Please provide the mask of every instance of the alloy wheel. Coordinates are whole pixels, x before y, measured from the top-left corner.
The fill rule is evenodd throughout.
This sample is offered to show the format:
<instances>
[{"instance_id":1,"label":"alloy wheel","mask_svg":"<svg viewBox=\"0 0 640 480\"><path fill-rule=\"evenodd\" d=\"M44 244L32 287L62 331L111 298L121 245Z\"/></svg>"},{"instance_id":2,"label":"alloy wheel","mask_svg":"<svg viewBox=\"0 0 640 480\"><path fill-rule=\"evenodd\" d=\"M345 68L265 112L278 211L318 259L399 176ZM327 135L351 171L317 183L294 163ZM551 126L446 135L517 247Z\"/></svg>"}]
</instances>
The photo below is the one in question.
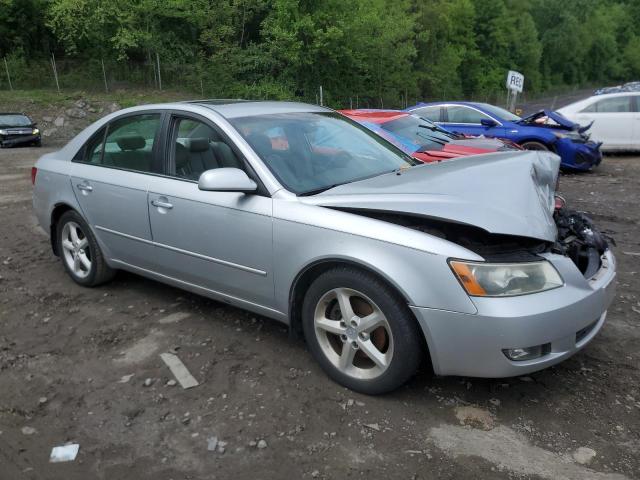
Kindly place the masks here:
<instances>
[{"instance_id":1,"label":"alloy wheel","mask_svg":"<svg viewBox=\"0 0 640 480\"><path fill-rule=\"evenodd\" d=\"M315 333L322 351L332 364L343 373L357 379L375 379L386 371L392 360L394 347L393 338L388 320L380 308L369 298L362 293L349 288L336 288L323 295L316 305L314 316Z\"/></svg>"},{"instance_id":2,"label":"alloy wheel","mask_svg":"<svg viewBox=\"0 0 640 480\"><path fill-rule=\"evenodd\" d=\"M86 236L79 225L73 221L69 221L64 226L62 232L62 246L64 259L70 271L79 278L85 278L91 273L92 262L91 253L88 240Z\"/></svg>"}]
</instances>

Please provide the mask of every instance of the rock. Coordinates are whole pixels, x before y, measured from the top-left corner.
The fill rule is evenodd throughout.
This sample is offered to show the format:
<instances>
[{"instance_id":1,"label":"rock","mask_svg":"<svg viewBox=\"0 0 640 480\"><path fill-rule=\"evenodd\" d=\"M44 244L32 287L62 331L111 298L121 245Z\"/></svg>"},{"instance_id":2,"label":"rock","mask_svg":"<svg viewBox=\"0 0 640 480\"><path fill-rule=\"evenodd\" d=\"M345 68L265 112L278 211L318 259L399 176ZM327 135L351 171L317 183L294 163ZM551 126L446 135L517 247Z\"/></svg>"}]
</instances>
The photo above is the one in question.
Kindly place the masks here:
<instances>
[{"instance_id":1,"label":"rock","mask_svg":"<svg viewBox=\"0 0 640 480\"><path fill-rule=\"evenodd\" d=\"M59 116L54 120L54 124L56 127L60 127L64 126L65 122L65 118L63 116Z\"/></svg>"},{"instance_id":2,"label":"rock","mask_svg":"<svg viewBox=\"0 0 640 480\"><path fill-rule=\"evenodd\" d=\"M489 400L489 404L490 402L493 406L498 407L501 405L501 401L499 399L493 398Z\"/></svg>"},{"instance_id":3,"label":"rock","mask_svg":"<svg viewBox=\"0 0 640 480\"><path fill-rule=\"evenodd\" d=\"M112 113L116 111L121 109L120 105L116 103L111 103L107 108L110 113Z\"/></svg>"},{"instance_id":4,"label":"rock","mask_svg":"<svg viewBox=\"0 0 640 480\"><path fill-rule=\"evenodd\" d=\"M320 472L317 470L315 470L311 472L311 477L314 478L318 478L320 476Z\"/></svg>"},{"instance_id":5,"label":"rock","mask_svg":"<svg viewBox=\"0 0 640 480\"><path fill-rule=\"evenodd\" d=\"M78 99L74 104L76 108L81 109L85 108L87 106L87 102L81 99Z\"/></svg>"},{"instance_id":6,"label":"rock","mask_svg":"<svg viewBox=\"0 0 640 480\"><path fill-rule=\"evenodd\" d=\"M47 116L43 116L42 119L42 121L46 123L50 123L54 120L53 117Z\"/></svg>"},{"instance_id":7,"label":"rock","mask_svg":"<svg viewBox=\"0 0 640 480\"><path fill-rule=\"evenodd\" d=\"M469 406L456 407L456 416L462 425L466 425L471 427L488 431L493 429L495 425L493 416L489 411L477 407Z\"/></svg>"},{"instance_id":8,"label":"rock","mask_svg":"<svg viewBox=\"0 0 640 480\"><path fill-rule=\"evenodd\" d=\"M26 426L21 429L21 430L24 435L32 435L36 433L37 432L35 428L27 426Z\"/></svg>"},{"instance_id":9,"label":"rock","mask_svg":"<svg viewBox=\"0 0 640 480\"><path fill-rule=\"evenodd\" d=\"M217 436L212 436L207 439L207 450L210 451L216 451L218 444L218 440Z\"/></svg>"},{"instance_id":10,"label":"rock","mask_svg":"<svg viewBox=\"0 0 640 480\"><path fill-rule=\"evenodd\" d=\"M262 439L258 441L257 446L258 449L263 449L267 448L268 444L267 443L264 439Z\"/></svg>"},{"instance_id":11,"label":"rock","mask_svg":"<svg viewBox=\"0 0 640 480\"><path fill-rule=\"evenodd\" d=\"M130 380L134 375L135 374L128 374L130 375L125 375L121 377L121 379L117 382L120 383L128 383Z\"/></svg>"},{"instance_id":12,"label":"rock","mask_svg":"<svg viewBox=\"0 0 640 480\"><path fill-rule=\"evenodd\" d=\"M166 386L168 386L172 387L176 385L177 384L176 380L172 379L171 379L166 382Z\"/></svg>"},{"instance_id":13,"label":"rock","mask_svg":"<svg viewBox=\"0 0 640 480\"><path fill-rule=\"evenodd\" d=\"M151 378L146 378L143 385L146 387L150 387L153 383L153 379Z\"/></svg>"},{"instance_id":14,"label":"rock","mask_svg":"<svg viewBox=\"0 0 640 480\"><path fill-rule=\"evenodd\" d=\"M372 424L364 424L363 426L376 431L381 431L381 429L378 423L374 423Z\"/></svg>"},{"instance_id":15,"label":"rock","mask_svg":"<svg viewBox=\"0 0 640 480\"><path fill-rule=\"evenodd\" d=\"M45 129L42 134L43 134L44 137L49 137L53 135L53 134L57 132L57 128L53 128L49 129Z\"/></svg>"},{"instance_id":16,"label":"rock","mask_svg":"<svg viewBox=\"0 0 640 480\"><path fill-rule=\"evenodd\" d=\"M40 397L39 400L39 404L43 405L43 404L47 403L48 400L47 397Z\"/></svg>"},{"instance_id":17,"label":"rock","mask_svg":"<svg viewBox=\"0 0 640 480\"><path fill-rule=\"evenodd\" d=\"M596 455L595 450L587 447L579 447L572 455L573 459L578 463L582 465L586 465L590 463Z\"/></svg>"},{"instance_id":18,"label":"rock","mask_svg":"<svg viewBox=\"0 0 640 480\"><path fill-rule=\"evenodd\" d=\"M72 108L65 110L66 115L69 117L77 119L81 119L86 117L87 116L87 112L79 108Z\"/></svg>"},{"instance_id":19,"label":"rock","mask_svg":"<svg viewBox=\"0 0 640 480\"><path fill-rule=\"evenodd\" d=\"M251 440L248 445L251 447L255 447L257 446L257 442L253 440Z\"/></svg>"}]
</instances>

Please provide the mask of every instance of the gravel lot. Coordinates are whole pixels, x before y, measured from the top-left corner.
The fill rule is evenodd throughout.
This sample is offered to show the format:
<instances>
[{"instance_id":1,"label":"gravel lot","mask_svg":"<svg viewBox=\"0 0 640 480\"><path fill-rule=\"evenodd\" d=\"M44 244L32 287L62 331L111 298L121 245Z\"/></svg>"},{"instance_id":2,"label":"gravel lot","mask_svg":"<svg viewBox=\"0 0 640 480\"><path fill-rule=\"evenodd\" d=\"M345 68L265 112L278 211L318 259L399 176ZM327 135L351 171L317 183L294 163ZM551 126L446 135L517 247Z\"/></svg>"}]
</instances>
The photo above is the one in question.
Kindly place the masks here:
<instances>
[{"instance_id":1,"label":"gravel lot","mask_svg":"<svg viewBox=\"0 0 640 480\"><path fill-rule=\"evenodd\" d=\"M95 289L80 288L67 277L32 215L29 173L36 158L47 148L0 150L0 479L116 479L285 478L484 478L611 479L640 478L640 288L640 157L608 156L595 173L561 177L561 190L573 207L590 212L600 228L615 236L619 271L617 295L603 331L585 350L557 367L522 378L491 380L460 378L430 378L426 371L394 394L374 398L356 394L332 383L312 360L302 340L291 340L283 327L273 321L123 272L111 284ZM174 350L201 384L189 390L167 384L173 377L158 354ZM81 445L74 463L48 464L50 448L71 441ZM208 451L209 438L218 437L217 451Z\"/></svg>"}]
</instances>

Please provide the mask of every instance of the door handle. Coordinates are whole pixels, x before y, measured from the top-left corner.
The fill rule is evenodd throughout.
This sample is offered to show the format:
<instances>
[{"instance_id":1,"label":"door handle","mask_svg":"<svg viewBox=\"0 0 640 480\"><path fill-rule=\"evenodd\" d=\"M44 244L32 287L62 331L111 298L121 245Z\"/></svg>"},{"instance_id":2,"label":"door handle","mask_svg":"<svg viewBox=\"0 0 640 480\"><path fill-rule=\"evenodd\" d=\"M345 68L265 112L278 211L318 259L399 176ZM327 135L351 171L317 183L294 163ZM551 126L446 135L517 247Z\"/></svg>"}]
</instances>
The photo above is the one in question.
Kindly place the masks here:
<instances>
[{"instance_id":1,"label":"door handle","mask_svg":"<svg viewBox=\"0 0 640 480\"><path fill-rule=\"evenodd\" d=\"M152 200L151 204L156 207L161 208L168 209L172 209L173 207L173 205L171 203L165 202L158 200Z\"/></svg>"},{"instance_id":2,"label":"door handle","mask_svg":"<svg viewBox=\"0 0 640 480\"><path fill-rule=\"evenodd\" d=\"M85 183L81 183L77 185L77 188L82 191L90 192L93 191L93 187L92 186Z\"/></svg>"}]
</instances>

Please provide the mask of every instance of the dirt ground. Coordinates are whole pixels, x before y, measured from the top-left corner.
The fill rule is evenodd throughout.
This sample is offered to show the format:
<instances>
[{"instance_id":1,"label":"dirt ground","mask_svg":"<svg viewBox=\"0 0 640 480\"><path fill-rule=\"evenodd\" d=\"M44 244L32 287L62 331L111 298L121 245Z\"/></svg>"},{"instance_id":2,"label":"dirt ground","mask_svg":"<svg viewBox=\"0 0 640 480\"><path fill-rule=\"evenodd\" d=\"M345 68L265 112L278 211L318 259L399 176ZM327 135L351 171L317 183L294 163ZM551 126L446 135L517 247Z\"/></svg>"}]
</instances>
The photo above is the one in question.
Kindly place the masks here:
<instances>
[{"instance_id":1,"label":"dirt ground","mask_svg":"<svg viewBox=\"0 0 640 480\"><path fill-rule=\"evenodd\" d=\"M302 340L291 340L285 328L276 322L123 272L109 285L90 290L77 286L65 274L59 260L52 255L47 236L36 226L31 205L30 167L47 148L0 150L0 479L157 479L342 478L463 479L543 478L548 479L640 479L640 208L640 157L609 156L594 173L561 176L561 190L572 206L591 213L598 225L617 240L618 291L604 329L588 347L561 365L526 377L507 379L432 378L425 372L393 394L374 398L356 394L329 381L312 359ZM173 377L158 354L175 351L201 384L189 390L167 384ZM51 448L68 442L81 444L75 462L48 464ZM216 451L207 450L210 437L218 437Z\"/></svg>"}]
</instances>

